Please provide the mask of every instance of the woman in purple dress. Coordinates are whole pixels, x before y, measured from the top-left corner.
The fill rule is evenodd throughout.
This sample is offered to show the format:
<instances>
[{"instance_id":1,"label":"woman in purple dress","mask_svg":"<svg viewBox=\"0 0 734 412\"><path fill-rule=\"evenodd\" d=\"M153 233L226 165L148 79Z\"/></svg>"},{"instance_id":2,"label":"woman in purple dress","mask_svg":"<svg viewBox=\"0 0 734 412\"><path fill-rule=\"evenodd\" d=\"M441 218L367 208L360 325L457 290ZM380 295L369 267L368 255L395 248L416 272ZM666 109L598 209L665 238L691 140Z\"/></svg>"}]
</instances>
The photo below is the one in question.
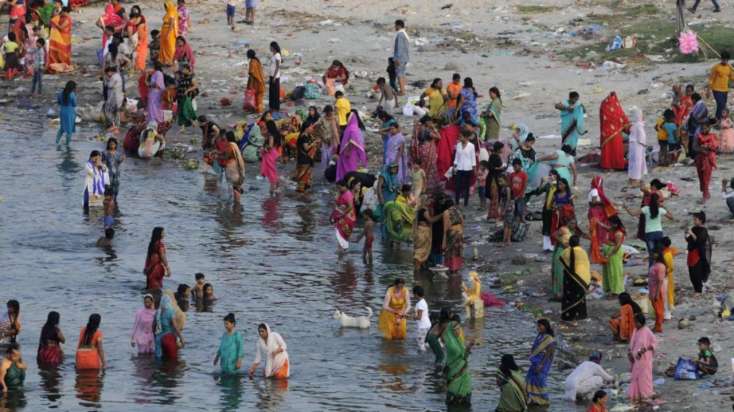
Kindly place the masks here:
<instances>
[{"instance_id":1,"label":"woman in purple dress","mask_svg":"<svg viewBox=\"0 0 734 412\"><path fill-rule=\"evenodd\" d=\"M158 125L164 122L164 116L161 107L161 99L162 95L165 91L165 83L161 65L159 61L154 64L154 71L149 80L149 89L147 103L147 121L150 122L155 121Z\"/></svg>"},{"instance_id":2,"label":"woman in purple dress","mask_svg":"<svg viewBox=\"0 0 734 412\"><path fill-rule=\"evenodd\" d=\"M350 115L340 143L337 163L336 180L341 181L347 173L357 170L360 167L367 167L368 163L362 133L364 126L356 110L352 110Z\"/></svg>"}]
</instances>

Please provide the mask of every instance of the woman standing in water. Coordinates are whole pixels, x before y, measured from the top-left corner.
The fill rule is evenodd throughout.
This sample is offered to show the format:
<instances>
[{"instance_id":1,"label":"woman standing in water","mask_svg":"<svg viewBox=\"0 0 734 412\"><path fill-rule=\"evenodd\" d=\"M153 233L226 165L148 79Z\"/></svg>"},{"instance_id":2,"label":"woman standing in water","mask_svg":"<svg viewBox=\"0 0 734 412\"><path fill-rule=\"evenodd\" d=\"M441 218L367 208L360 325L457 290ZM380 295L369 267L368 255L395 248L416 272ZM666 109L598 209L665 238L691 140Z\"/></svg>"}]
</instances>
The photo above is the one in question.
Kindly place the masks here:
<instances>
[{"instance_id":1,"label":"woman standing in water","mask_svg":"<svg viewBox=\"0 0 734 412\"><path fill-rule=\"evenodd\" d=\"M338 245L338 253L346 251L349 247L349 239L356 223L356 216L353 193L348 189L346 181L343 180L338 183L339 194L337 196L335 209L332 213L331 219L335 226L335 232Z\"/></svg>"},{"instance_id":2,"label":"woman standing in water","mask_svg":"<svg viewBox=\"0 0 734 412\"><path fill-rule=\"evenodd\" d=\"M87 325L81 330L78 343L76 355L76 370L97 370L105 368L105 356L102 343L103 335L99 328L101 321L101 316L95 313L90 316Z\"/></svg>"},{"instance_id":3,"label":"woman standing in water","mask_svg":"<svg viewBox=\"0 0 734 412\"><path fill-rule=\"evenodd\" d=\"M445 263L451 273L457 273L463 266L463 247L464 219L462 214L451 199L446 199L447 208L443 213L443 220L444 234L442 248L444 252Z\"/></svg>"},{"instance_id":4,"label":"woman standing in water","mask_svg":"<svg viewBox=\"0 0 734 412\"><path fill-rule=\"evenodd\" d=\"M159 360L176 360L177 356L178 348L184 346L184 340L182 335L183 325L185 321L185 315L177 306L172 292L167 290L163 292L160 304L155 316L155 357Z\"/></svg>"},{"instance_id":5,"label":"woman standing in water","mask_svg":"<svg viewBox=\"0 0 734 412\"><path fill-rule=\"evenodd\" d=\"M117 149L119 145L117 139L113 137L108 139L105 152L103 154L103 160L107 167L110 179L110 185L112 192L113 198L117 203L117 197L119 192L120 176L120 165L126 158L123 152Z\"/></svg>"},{"instance_id":6,"label":"woman standing in water","mask_svg":"<svg viewBox=\"0 0 734 412\"><path fill-rule=\"evenodd\" d=\"M105 188L109 183L109 175L107 167L102 162L102 157L100 151L94 150L90 153L89 159L85 167L86 176L85 177L85 187L83 195L83 210L88 213L90 207L102 207L103 203Z\"/></svg>"},{"instance_id":7,"label":"woman standing in water","mask_svg":"<svg viewBox=\"0 0 734 412\"><path fill-rule=\"evenodd\" d=\"M146 290L158 290L163 288L163 277L171 277L171 271L168 264L165 244L163 243L164 235L164 229L161 227L155 227L152 232L151 238L149 243L144 270L146 277Z\"/></svg>"},{"instance_id":8,"label":"woman standing in water","mask_svg":"<svg viewBox=\"0 0 734 412\"><path fill-rule=\"evenodd\" d=\"M135 317L130 343L134 349L137 345L138 354L149 354L154 352L154 323L156 311L154 307L154 297L150 294L144 295L144 307L137 310Z\"/></svg>"},{"instance_id":9,"label":"woman standing in water","mask_svg":"<svg viewBox=\"0 0 734 412\"><path fill-rule=\"evenodd\" d=\"M405 283L402 278L396 278L392 286L387 289L385 296L382 310L379 317L378 326L385 339L392 340L400 340L405 339L407 332L407 322L406 317L410 309L410 298L408 290L404 287Z\"/></svg>"},{"instance_id":10,"label":"woman standing in water","mask_svg":"<svg viewBox=\"0 0 734 412\"><path fill-rule=\"evenodd\" d=\"M19 301L15 300L9 300L6 305L7 310L4 314L0 315L0 346L4 346L10 344L15 343L17 335L19 334L21 330Z\"/></svg>"},{"instance_id":11,"label":"woman standing in water","mask_svg":"<svg viewBox=\"0 0 734 412\"><path fill-rule=\"evenodd\" d=\"M63 352L60 345L65 343L65 338L59 328L60 314L55 311L51 311L48 315L47 320L42 329L40 337L37 355L37 361L40 367L47 367L54 368L59 366L63 360Z\"/></svg>"},{"instance_id":12,"label":"woman standing in water","mask_svg":"<svg viewBox=\"0 0 734 412\"><path fill-rule=\"evenodd\" d=\"M554 332L547 319L539 319L537 322L537 329L538 333L533 343L530 355L530 364L526 379L527 384L528 404L533 404L541 406L545 406L549 405L549 396L546 392L547 380L554 356L556 344L554 338Z\"/></svg>"},{"instance_id":13,"label":"woman standing in water","mask_svg":"<svg viewBox=\"0 0 734 412\"><path fill-rule=\"evenodd\" d=\"M76 83L73 81L68 81L63 90L57 97L57 103L59 104L60 122L56 137L56 144L59 144L63 135L66 135L66 146L70 143L72 136L75 131L76 109L77 104L75 91L76 89Z\"/></svg>"},{"instance_id":14,"label":"woman standing in water","mask_svg":"<svg viewBox=\"0 0 734 412\"><path fill-rule=\"evenodd\" d=\"M445 369L447 386L447 393L446 402L450 405L469 405L471 402L471 376L468 369L468 357L474 342L465 345L461 323L455 320L451 320L443 315L448 314L442 311L442 315L439 321L442 329L440 335L446 350L446 365Z\"/></svg>"},{"instance_id":15,"label":"woman standing in water","mask_svg":"<svg viewBox=\"0 0 734 412\"><path fill-rule=\"evenodd\" d=\"M256 357L248 372L249 377L252 379L263 357L266 357L265 372L265 378L281 379L285 379L289 377L289 359L287 351L287 346L280 334L271 331L267 324L261 323L258 327L258 333L259 337L256 344Z\"/></svg>"},{"instance_id":16,"label":"woman standing in water","mask_svg":"<svg viewBox=\"0 0 734 412\"><path fill-rule=\"evenodd\" d=\"M6 393L10 390L16 390L21 388L24 382L27 365L23 362L20 349L17 343L13 343L7 348L5 356L0 363L0 383L3 393Z\"/></svg>"},{"instance_id":17,"label":"woman standing in water","mask_svg":"<svg viewBox=\"0 0 734 412\"><path fill-rule=\"evenodd\" d=\"M164 117L161 105L162 96L166 89L162 65L159 61L154 61L154 70L150 77L147 86L148 86L147 103L146 107L147 111L146 120L148 123L153 122L160 124L164 122Z\"/></svg>"},{"instance_id":18,"label":"woman standing in water","mask_svg":"<svg viewBox=\"0 0 734 412\"><path fill-rule=\"evenodd\" d=\"M221 361L221 370L222 374L236 374L242 367L244 356L244 339L240 332L235 330L236 324L235 314L230 313L224 317L224 323L225 331L220 340L220 346L213 362L215 366Z\"/></svg>"}]
</instances>

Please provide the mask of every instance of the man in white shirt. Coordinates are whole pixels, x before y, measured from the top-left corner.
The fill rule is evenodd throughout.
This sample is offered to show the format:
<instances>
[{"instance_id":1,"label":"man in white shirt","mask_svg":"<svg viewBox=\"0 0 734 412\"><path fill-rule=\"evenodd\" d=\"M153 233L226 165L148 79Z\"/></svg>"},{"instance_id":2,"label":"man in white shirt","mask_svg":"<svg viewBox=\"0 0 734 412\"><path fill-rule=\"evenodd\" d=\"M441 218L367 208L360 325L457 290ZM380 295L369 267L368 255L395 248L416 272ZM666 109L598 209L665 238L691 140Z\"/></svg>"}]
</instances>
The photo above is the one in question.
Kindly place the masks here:
<instances>
[{"instance_id":1,"label":"man in white shirt","mask_svg":"<svg viewBox=\"0 0 734 412\"><path fill-rule=\"evenodd\" d=\"M424 289L420 286L415 286L413 289L413 293L418 300L415 306L415 314L414 318L417 322L417 333L416 337L419 349L422 353L426 351L426 344L425 340L428 332L431 327L431 323L429 317L429 311L428 306L424 298Z\"/></svg>"},{"instance_id":2,"label":"man in white shirt","mask_svg":"<svg viewBox=\"0 0 734 412\"><path fill-rule=\"evenodd\" d=\"M468 202L472 175L476 166L476 155L475 146L469 140L472 135L472 131L462 130L460 138L460 142L457 144L454 159L453 171L455 188L455 203L459 206L459 200L463 195L464 201L464 207L468 206Z\"/></svg>"},{"instance_id":3,"label":"man in white shirt","mask_svg":"<svg viewBox=\"0 0 734 412\"><path fill-rule=\"evenodd\" d=\"M579 398L584 398L594 394L596 390L600 389L605 382L611 383L614 382L614 377L606 372L600 365L602 354L596 350L591 355L588 361L583 362L565 379L565 388L564 399L575 402Z\"/></svg>"}]
</instances>

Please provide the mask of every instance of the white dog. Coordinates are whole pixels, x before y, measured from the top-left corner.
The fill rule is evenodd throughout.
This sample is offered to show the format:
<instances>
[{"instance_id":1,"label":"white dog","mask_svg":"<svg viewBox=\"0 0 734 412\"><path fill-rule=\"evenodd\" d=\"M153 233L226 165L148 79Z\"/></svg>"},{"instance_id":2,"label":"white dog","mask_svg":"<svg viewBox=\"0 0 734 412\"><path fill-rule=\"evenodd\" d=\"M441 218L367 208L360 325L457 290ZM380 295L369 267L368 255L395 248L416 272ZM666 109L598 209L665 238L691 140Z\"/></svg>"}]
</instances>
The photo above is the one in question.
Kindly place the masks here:
<instances>
[{"instance_id":1,"label":"white dog","mask_svg":"<svg viewBox=\"0 0 734 412\"><path fill-rule=\"evenodd\" d=\"M366 307L368 314L367 316L363 316L353 317L349 315L338 310L339 309L335 310L333 318L340 321L341 327L350 328L357 328L366 329L370 328L371 320L373 313L372 308Z\"/></svg>"}]
</instances>

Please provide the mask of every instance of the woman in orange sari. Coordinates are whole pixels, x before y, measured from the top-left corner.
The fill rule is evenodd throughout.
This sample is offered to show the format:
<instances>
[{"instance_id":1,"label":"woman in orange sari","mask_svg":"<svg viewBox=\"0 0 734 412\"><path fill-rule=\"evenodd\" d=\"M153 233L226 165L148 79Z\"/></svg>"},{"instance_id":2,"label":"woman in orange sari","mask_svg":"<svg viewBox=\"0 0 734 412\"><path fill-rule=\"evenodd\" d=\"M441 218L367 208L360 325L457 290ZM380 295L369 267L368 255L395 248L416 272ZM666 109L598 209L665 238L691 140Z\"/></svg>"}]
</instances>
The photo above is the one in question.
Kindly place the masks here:
<instances>
[{"instance_id":1,"label":"woman in orange sari","mask_svg":"<svg viewBox=\"0 0 734 412\"><path fill-rule=\"evenodd\" d=\"M624 342L628 342L634 332L635 328L634 318L636 314L641 313L641 309L637 303L633 301L628 293L624 292L618 296L620 307L619 314L615 315L608 323L616 341Z\"/></svg>"},{"instance_id":2,"label":"woman in orange sari","mask_svg":"<svg viewBox=\"0 0 734 412\"><path fill-rule=\"evenodd\" d=\"M260 113L264 111L263 101L265 90L264 70L262 64L256 56L255 50L251 49L247 51L247 56L249 60L248 69L248 78L246 90L253 90L255 95L255 104L256 112Z\"/></svg>"},{"instance_id":3,"label":"woman in orange sari","mask_svg":"<svg viewBox=\"0 0 734 412\"><path fill-rule=\"evenodd\" d=\"M99 328L101 320L101 316L95 313L91 315L85 328L81 329L77 348L75 365L77 370L99 370L105 368L105 355L102 344L103 335Z\"/></svg>"},{"instance_id":4,"label":"woman in orange sari","mask_svg":"<svg viewBox=\"0 0 734 412\"><path fill-rule=\"evenodd\" d=\"M172 1L168 0L164 5L166 13L164 16L160 32L160 45L159 60L163 65L168 66L173 64L176 45L176 40L178 36L178 17L176 5Z\"/></svg>"},{"instance_id":5,"label":"woman in orange sari","mask_svg":"<svg viewBox=\"0 0 734 412\"><path fill-rule=\"evenodd\" d=\"M48 57L48 72L52 73L67 72L72 70L71 63L71 48L72 26L72 20L69 14L70 10L68 7L64 7L59 15L52 17L50 23L51 26L50 31Z\"/></svg>"},{"instance_id":6,"label":"woman in orange sari","mask_svg":"<svg viewBox=\"0 0 734 412\"><path fill-rule=\"evenodd\" d=\"M131 8L129 20L127 26L127 32L130 39L134 39L135 51L134 67L136 71L144 71L146 67L148 52L148 29L147 22L144 16L142 15L140 7L136 5Z\"/></svg>"},{"instance_id":7,"label":"woman in orange sari","mask_svg":"<svg viewBox=\"0 0 734 412\"><path fill-rule=\"evenodd\" d=\"M410 309L410 297L407 289L404 287L405 283L403 279L399 278L394 281L393 286L389 287L385 295L383 307L379 317L378 327L383 334L384 338L390 340L400 340L405 339L407 332L407 322L406 317Z\"/></svg>"},{"instance_id":8,"label":"woman in orange sari","mask_svg":"<svg viewBox=\"0 0 734 412\"><path fill-rule=\"evenodd\" d=\"M589 228L591 244L590 256L592 263L600 264L604 264L607 260L603 254L601 249L610 237L609 232L609 218L617 214L616 209L610 200L606 197L603 187L603 180L602 176L593 176L591 183L591 189L588 196L589 207L588 212Z\"/></svg>"}]
</instances>

